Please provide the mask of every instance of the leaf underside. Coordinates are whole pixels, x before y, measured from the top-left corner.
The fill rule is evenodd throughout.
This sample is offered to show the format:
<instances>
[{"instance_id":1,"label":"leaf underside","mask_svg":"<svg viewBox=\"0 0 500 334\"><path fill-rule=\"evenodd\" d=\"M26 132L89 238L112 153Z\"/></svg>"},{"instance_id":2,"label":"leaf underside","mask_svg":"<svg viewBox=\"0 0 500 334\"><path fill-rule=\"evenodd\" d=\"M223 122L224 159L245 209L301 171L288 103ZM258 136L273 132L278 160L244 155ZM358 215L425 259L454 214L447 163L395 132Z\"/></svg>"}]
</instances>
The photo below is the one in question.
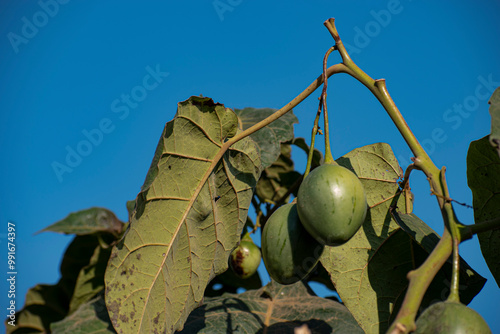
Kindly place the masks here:
<instances>
[{"instance_id":1,"label":"leaf underside","mask_svg":"<svg viewBox=\"0 0 500 334\"><path fill-rule=\"evenodd\" d=\"M467 156L467 175L468 183L473 195L474 219L477 224L500 219L500 159L494 147L491 146L487 136L479 140L471 142ZM500 230L496 229L478 234L481 250L487 264L499 287L500 287Z\"/></svg>"},{"instance_id":2,"label":"leaf underside","mask_svg":"<svg viewBox=\"0 0 500 334\"><path fill-rule=\"evenodd\" d=\"M252 290L239 294L224 293L221 297L208 298L205 304L192 312L186 322L184 330L180 333L294 333L294 329L306 325L311 333L364 333L345 306L337 302L324 298L318 297L311 293L301 281L294 284L285 286L273 281L259 290Z\"/></svg>"},{"instance_id":3,"label":"leaf underside","mask_svg":"<svg viewBox=\"0 0 500 334\"><path fill-rule=\"evenodd\" d=\"M413 215L407 215L411 210L411 203L407 203L404 194L398 195L399 188L398 181L404 175L389 145L380 143L356 149L337 160L339 164L354 171L364 186L369 207L366 220L363 225L353 238L343 245L332 247L326 247L321 259L322 264L329 273L332 281L341 299L351 312L366 333L384 333L391 321L391 314L396 310L405 294L408 283L406 276L408 271L415 268L425 259L440 238L428 226ZM463 295L475 295L484 286L484 280L472 271L468 274L473 277L467 280L476 284L474 289L468 290ZM443 279L433 288L442 291L449 291L449 282ZM406 221L407 228L403 229L394 219L393 214L399 216L399 222ZM431 293L423 305L436 297ZM391 207L396 208L391 215Z\"/></svg>"},{"instance_id":4,"label":"leaf underside","mask_svg":"<svg viewBox=\"0 0 500 334\"><path fill-rule=\"evenodd\" d=\"M261 167L258 149L249 137L239 141L228 150L219 161L213 161L224 142L238 132L238 119L234 112L208 98L193 97L179 104L175 118L166 124L145 182L136 200L136 207L124 237L113 249L105 276L106 288L106 303L114 328L120 333L169 333L181 329L190 312L201 303L206 287L214 276L226 270L228 256L238 243Z\"/></svg>"},{"instance_id":5,"label":"leaf underside","mask_svg":"<svg viewBox=\"0 0 500 334\"><path fill-rule=\"evenodd\" d=\"M48 231L68 234L85 235L100 232L107 232L113 234L117 234L121 233L124 225L116 216L113 212L107 209L95 207L69 214L67 217L45 228L38 232L39 233Z\"/></svg>"}]
</instances>

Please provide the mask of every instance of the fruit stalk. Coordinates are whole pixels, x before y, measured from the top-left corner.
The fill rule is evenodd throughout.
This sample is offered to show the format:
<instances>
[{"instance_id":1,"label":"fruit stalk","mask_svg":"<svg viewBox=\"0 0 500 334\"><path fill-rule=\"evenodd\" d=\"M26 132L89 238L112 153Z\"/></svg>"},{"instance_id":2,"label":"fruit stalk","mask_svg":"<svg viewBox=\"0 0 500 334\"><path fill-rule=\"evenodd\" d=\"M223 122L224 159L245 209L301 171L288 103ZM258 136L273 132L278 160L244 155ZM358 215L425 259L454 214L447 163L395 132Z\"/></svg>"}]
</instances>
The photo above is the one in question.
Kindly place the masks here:
<instances>
[{"instance_id":1,"label":"fruit stalk","mask_svg":"<svg viewBox=\"0 0 500 334\"><path fill-rule=\"evenodd\" d=\"M320 100L313 127L311 135L311 143L310 148L308 153L308 157L305 171L303 177L304 178L308 175L311 169L312 162L314 150L315 140L315 138L319 130L319 125L318 127L319 119L321 114L322 102L322 97L320 97Z\"/></svg>"},{"instance_id":2,"label":"fruit stalk","mask_svg":"<svg viewBox=\"0 0 500 334\"><path fill-rule=\"evenodd\" d=\"M327 105L327 83L328 85L327 77L327 63L329 55L337 48L333 45L326 53L323 60L323 87L320 101L321 100L323 108L324 114L324 124L325 146L325 164L337 164L334 159L332 154L330 145L329 126L328 114Z\"/></svg>"},{"instance_id":3,"label":"fruit stalk","mask_svg":"<svg viewBox=\"0 0 500 334\"><path fill-rule=\"evenodd\" d=\"M311 167L312 159L314 150L315 138L319 130L319 118L321 114L322 107L324 111L324 123L325 145L325 163L330 164L337 164L335 161L331 152L329 132L329 127L327 107L326 99L327 97L327 81L328 77L327 70L327 62L329 55L336 49L333 45L326 53L323 60L323 70L322 74L323 82L323 87L321 95L319 99L319 103L318 110L316 114L312 131L311 140L311 144L309 152L308 157L306 168L304 174L304 179L309 174Z\"/></svg>"}]
</instances>

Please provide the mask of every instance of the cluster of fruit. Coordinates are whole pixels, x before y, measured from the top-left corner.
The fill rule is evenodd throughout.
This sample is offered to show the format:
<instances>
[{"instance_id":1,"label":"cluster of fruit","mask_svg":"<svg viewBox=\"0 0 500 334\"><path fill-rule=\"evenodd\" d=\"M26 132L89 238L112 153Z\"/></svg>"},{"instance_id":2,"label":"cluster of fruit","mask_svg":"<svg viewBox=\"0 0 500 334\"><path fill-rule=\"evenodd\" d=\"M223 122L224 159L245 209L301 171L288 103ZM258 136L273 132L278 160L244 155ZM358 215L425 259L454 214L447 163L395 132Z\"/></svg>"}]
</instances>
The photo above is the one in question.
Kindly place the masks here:
<instances>
[{"instance_id":1,"label":"cluster of fruit","mask_svg":"<svg viewBox=\"0 0 500 334\"><path fill-rule=\"evenodd\" d=\"M285 204L276 210L267 221L262 233L262 255L269 275L277 282L283 284L291 284L303 279L315 268L323 251L324 245L337 245L345 243L355 234L363 223L367 210L366 196L362 184L354 173L339 165L325 164L313 170L304 180L299 189L296 203ZM245 236L238 247L231 253L230 264L233 270L239 277L246 278L250 276L256 271L261 259L261 254L258 248L249 237Z\"/></svg>"},{"instance_id":2,"label":"cluster of fruit","mask_svg":"<svg viewBox=\"0 0 500 334\"><path fill-rule=\"evenodd\" d=\"M274 212L268 220L263 230L262 237L262 250L264 262L271 277L276 281L282 284L291 284L305 278L316 267L325 245L333 246L345 243L355 234L364 222L367 210L366 196L362 184L356 175L348 169L338 165L326 164L311 171L303 181L298 191L296 203L286 204Z\"/></svg>"}]
</instances>

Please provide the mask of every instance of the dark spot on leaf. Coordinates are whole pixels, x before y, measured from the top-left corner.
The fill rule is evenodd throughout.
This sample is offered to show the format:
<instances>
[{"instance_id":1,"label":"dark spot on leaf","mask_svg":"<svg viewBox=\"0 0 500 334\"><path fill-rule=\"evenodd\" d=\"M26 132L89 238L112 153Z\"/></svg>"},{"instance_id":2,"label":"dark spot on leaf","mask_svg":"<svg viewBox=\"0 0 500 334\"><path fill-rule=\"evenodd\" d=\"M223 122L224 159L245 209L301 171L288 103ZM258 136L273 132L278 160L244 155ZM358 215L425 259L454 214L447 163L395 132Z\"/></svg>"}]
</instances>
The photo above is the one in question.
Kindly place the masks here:
<instances>
[{"instance_id":1,"label":"dark spot on leaf","mask_svg":"<svg viewBox=\"0 0 500 334\"><path fill-rule=\"evenodd\" d=\"M113 301L107 305L109 314L112 314L113 316L111 320L112 320L115 325L116 325L117 320L116 317L118 311L120 307L120 303L116 301Z\"/></svg>"},{"instance_id":2,"label":"dark spot on leaf","mask_svg":"<svg viewBox=\"0 0 500 334\"><path fill-rule=\"evenodd\" d=\"M124 315L122 315L119 317L122 322L127 323L129 320L129 318Z\"/></svg>"},{"instance_id":3,"label":"dark spot on leaf","mask_svg":"<svg viewBox=\"0 0 500 334\"><path fill-rule=\"evenodd\" d=\"M159 319L160 314L158 314L153 320L153 321L156 325L157 323L158 325Z\"/></svg>"},{"instance_id":4,"label":"dark spot on leaf","mask_svg":"<svg viewBox=\"0 0 500 334\"><path fill-rule=\"evenodd\" d=\"M273 299L271 295L270 296L269 292L265 291L264 290L260 296L262 298L270 299L271 300Z\"/></svg>"},{"instance_id":5,"label":"dark spot on leaf","mask_svg":"<svg viewBox=\"0 0 500 334\"><path fill-rule=\"evenodd\" d=\"M137 260L140 260L141 258L141 254L137 254L136 256Z\"/></svg>"},{"instance_id":6,"label":"dark spot on leaf","mask_svg":"<svg viewBox=\"0 0 500 334\"><path fill-rule=\"evenodd\" d=\"M126 274L126 270L124 270L119 274L122 276Z\"/></svg>"}]
</instances>

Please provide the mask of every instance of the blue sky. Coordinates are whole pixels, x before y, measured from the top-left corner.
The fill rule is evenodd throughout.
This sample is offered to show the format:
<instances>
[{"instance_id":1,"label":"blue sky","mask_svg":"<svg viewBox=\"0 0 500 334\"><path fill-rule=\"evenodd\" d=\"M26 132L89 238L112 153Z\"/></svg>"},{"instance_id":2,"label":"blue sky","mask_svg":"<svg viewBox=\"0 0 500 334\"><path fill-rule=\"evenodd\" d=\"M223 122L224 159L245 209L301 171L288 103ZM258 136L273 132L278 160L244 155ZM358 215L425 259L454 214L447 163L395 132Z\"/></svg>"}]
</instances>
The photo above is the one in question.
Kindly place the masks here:
<instances>
[{"instance_id":1,"label":"blue sky","mask_svg":"<svg viewBox=\"0 0 500 334\"><path fill-rule=\"evenodd\" d=\"M457 0L451 5L441 2L404 0L340 2L336 1L297 1L277 2L234 0L186 2L151 1L139 4L132 1L106 1L47 0L24 2L5 0L0 5L0 137L3 162L0 184L2 207L0 211L0 247L5 248L7 221L17 224L17 305L22 306L27 288L39 283L55 283L59 276L59 260L71 237L47 233L34 236L35 232L77 210L98 206L110 208L124 221L127 217L125 202L135 197L143 182L164 124L174 116L177 103L200 93L232 108L259 107L280 108L299 93L320 74L323 54L334 42L322 22L335 16L338 30L354 61L374 78L386 78L389 91L414 132L427 149L437 166L447 166L447 176L452 196L462 202L472 203L472 196L467 186L465 158L469 142L489 134L490 126L487 101L494 88L500 85L499 2L491 0L478 3ZM403 167L408 164L410 152L389 118L366 89L349 77L340 74L329 81L329 108L332 114L332 147L334 156L338 157L357 147L378 142L389 142ZM494 332L500 332L498 309L500 291L481 256L478 242L475 238L461 245L462 256L489 281L470 306L481 313ZM438 232L442 232L441 216L422 173L414 173L411 184L415 197L415 213ZM319 91L294 110L300 122L295 128L295 135L309 138ZM459 218L465 223L473 223L473 210L456 207ZM294 151L298 170L304 170L305 155ZM65 160L71 150L83 152L82 157ZM94 141L89 145L84 142L96 131ZM339 56L333 54L329 63L339 62ZM1 305L6 305L6 296L0 296Z\"/></svg>"}]
</instances>

